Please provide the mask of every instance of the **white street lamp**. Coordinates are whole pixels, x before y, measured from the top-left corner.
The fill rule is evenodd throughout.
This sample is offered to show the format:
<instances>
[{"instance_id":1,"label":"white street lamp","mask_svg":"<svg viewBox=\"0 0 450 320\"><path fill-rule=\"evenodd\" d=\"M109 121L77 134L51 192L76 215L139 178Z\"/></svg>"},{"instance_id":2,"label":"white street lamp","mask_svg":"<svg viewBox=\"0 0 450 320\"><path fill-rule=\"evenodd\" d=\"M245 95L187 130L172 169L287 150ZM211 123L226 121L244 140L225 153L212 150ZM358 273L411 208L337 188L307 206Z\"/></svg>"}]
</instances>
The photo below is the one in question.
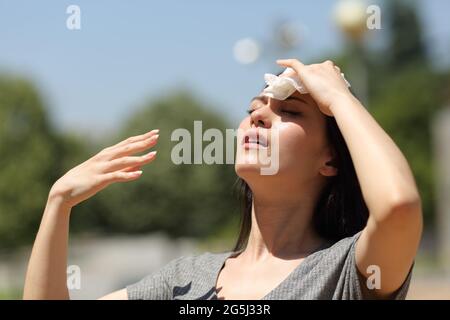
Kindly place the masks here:
<instances>
[{"instance_id":1,"label":"white street lamp","mask_svg":"<svg viewBox=\"0 0 450 320\"><path fill-rule=\"evenodd\" d=\"M336 6L334 14L334 17L337 24L344 32L348 36L353 40L358 41L362 39L367 30L367 26L366 5L360 0L340 0Z\"/></svg>"}]
</instances>

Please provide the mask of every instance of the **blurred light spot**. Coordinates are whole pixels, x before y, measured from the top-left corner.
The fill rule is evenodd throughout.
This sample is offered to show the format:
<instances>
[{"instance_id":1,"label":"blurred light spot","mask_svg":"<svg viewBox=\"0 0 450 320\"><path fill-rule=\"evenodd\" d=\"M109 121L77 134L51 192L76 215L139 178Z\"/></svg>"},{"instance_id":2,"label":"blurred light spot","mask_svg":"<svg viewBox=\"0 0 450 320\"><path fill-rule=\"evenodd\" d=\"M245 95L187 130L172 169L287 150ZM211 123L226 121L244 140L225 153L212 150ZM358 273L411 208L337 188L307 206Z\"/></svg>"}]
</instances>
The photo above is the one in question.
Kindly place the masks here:
<instances>
[{"instance_id":1,"label":"blurred light spot","mask_svg":"<svg viewBox=\"0 0 450 320\"><path fill-rule=\"evenodd\" d=\"M291 50L298 46L300 42L300 30L294 23L290 22L284 22L276 27L275 34L275 39L278 43L280 47L286 50Z\"/></svg>"},{"instance_id":2,"label":"blurred light spot","mask_svg":"<svg viewBox=\"0 0 450 320\"><path fill-rule=\"evenodd\" d=\"M337 23L342 29L346 34L354 38L358 38L362 36L366 30L366 18L367 20L366 11L366 6L363 1L359 0L340 0L336 6L334 14L335 19Z\"/></svg>"},{"instance_id":3,"label":"blurred light spot","mask_svg":"<svg viewBox=\"0 0 450 320\"><path fill-rule=\"evenodd\" d=\"M254 39L250 38L245 38L236 42L233 49L234 58L241 64L248 64L253 63L259 58L260 54L260 47L258 43Z\"/></svg>"}]
</instances>

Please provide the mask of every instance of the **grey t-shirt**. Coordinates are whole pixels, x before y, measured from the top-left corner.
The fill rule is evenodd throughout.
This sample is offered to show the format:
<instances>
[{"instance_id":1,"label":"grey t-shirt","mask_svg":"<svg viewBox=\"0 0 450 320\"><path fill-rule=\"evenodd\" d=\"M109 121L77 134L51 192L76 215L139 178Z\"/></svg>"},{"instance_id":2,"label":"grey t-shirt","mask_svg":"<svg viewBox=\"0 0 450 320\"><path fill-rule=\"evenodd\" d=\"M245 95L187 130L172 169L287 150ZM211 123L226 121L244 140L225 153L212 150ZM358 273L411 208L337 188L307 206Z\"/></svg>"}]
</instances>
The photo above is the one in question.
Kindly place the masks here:
<instances>
[{"instance_id":1,"label":"grey t-shirt","mask_svg":"<svg viewBox=\"0 0 450 320\"><path fill-rule=\"evenodd\" d=\"M355 245L361 231L353 236L345 238L322 248L310 254L275 288L262 298L263 300L336 299L367 299L362 290L355 259ZM214 253L206 252L206 253L174 259L158 271L147 276L138 282L127 286L128 299L175 300L202 300L217 299L215 287L218 276L227 258L236 252ZM412 275L413 263L407 276L401 287L392 295L392 299L405 299Z\"/></svg>"}]
</instances>

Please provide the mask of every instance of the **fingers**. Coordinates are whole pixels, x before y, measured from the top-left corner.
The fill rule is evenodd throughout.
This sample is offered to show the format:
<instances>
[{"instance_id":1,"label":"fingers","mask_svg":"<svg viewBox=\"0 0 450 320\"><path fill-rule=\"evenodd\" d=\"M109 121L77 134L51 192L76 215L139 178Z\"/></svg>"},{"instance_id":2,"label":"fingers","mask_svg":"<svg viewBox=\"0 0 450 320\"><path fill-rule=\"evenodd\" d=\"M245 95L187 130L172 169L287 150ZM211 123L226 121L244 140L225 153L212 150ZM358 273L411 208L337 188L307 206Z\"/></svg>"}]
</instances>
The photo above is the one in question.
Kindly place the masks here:
<instances>
[{"instance_id":1,"label":"fingers","mask_svg":"<svg viewBox=\"0 0 450 320\"><path fill-rule=\"evenodd\" d=\"M159 133L159 129L155 129L140 135L130 137L117 143L117 144L111 146L105 149L106 150L110 150L127 144L136 142L144 140L153 136Z\"/></svg>"},{"instance_id":2,"label":"fingers","mask_svg":"<svg viewBox=\"0 0 450 320\"><path fill-rule=\"evenodd\" d=\"M142 174L142 170L136 170L138 171L127 172L121 171L117 171L104 174L101 178L101 183L108 185L112 183L119 182L123 182L132 181L138 179Z\"/></svg>"},{"instance_id":3,"label":"fingers","mask_svg":"<svg viewBox=\"0 0 450 320\"><path fill-rule=\"evenodd\" d=\"M150 137L140 141L123 144L111 149L106 152L107 156L106 156L108 160L112 160L133 154L144 151L156 145L159 135L157 134Z\"/></svg>"},{"instance_id":4,"label":"fingers","mask_svg":"<svg viewBox=\"0 0 450 320\"><path fill-rule=\"evenodd\" d=\"M155 159L157 151L150 152L142 156L129 156L132 154L144 151L156 145L159 136L158 134L159 130L157 129L141 135L131 137L111 147L105 149L95 158L101 161L101 170L103 173L99 179L101 184L105 186L115 182L122 182L137 180L142 174L141 166L148 164Z\"/></svg>"},{"instance_id":5,"label":"fingers","mask_svg":"<svg viewBox=\"0 0 450 320\"><path fill-rule=\"evenodd\" d=\"M300 72L305 66L303 63L296 59L279 59L275 62L280 65L286 67L290 67L296 71L297 73L301 73Z\"/></svg>"},{"instance_id":6,"label":"fingers","mask_svg":"<svg viewBox=\"0 0 450 320\"><path fill-rule=\"evenodd\" d=\"M293 68L299 74L301 69L305 68L305 66L303 63L296 59L280 59L276 61L279 65ZM326 66L335 68L336 70L340 72L340 67L336 66L334 62L330 60L326 60L326 61L322 63L322 64Z\"/></svg>"},{"instance_id":7,"label":"fingers","mask_svg":"<svg viewBox=\"0 0 450 320\"><path fill-rule=\"evenodd\" d=\"M333 67L335 66L334 62L330 60L327 60L323 63L328 66Z\"/></svg>"},{"instance_id":8,"label":"fingers","mask_svg":"<svg viewBox=\"0 0 450 320\"><path fill-rule=\"evenodd\" d=\"M326 61L322 64L328 67L328 68L332 68L334 71L340 75L341 74L341 70L333 61L329 60Z\"/></svg>"},{"instance_id":9,"label":"fingers","mask_svg":"<svg viewBox=\"0 0 450 320\"><path fill-rule=\"evenodd\" d=\"M141 156L134 156L136 157L127 156L119 158L106 162L104 169L104 172L110 172L119 170L130 169L126 171L133 171L132 168L136 167L140 167L149 163L155 159L157 151L153 151Z\"/></svg>"},{"instance_id":10,"label":"fingers","mask_svg":"<svg viewBox=\"0 0 450 320\"><path fill-rule=\"evenodd\" d=\"M126 168L121 170L121 171L128 172L138 171L141 170L141 166L137 165L139 166L129 167Z\"/></svg>"}]
</instances>

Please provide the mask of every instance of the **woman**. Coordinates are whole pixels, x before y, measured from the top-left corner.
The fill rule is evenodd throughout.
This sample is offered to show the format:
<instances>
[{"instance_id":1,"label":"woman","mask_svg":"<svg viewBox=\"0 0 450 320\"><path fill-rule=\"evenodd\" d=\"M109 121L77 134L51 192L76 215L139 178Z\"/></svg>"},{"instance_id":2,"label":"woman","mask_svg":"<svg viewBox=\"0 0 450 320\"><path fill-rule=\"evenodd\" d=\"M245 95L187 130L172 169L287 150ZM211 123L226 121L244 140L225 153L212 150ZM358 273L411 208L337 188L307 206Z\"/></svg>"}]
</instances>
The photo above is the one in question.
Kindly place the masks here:
<instances>
[{"instance_id":1,"label":"woman","mask_svg":"<svg viewBox=\"0 0 450 320\"><path fill-rule=\"evenodd\" d=\"M125 288L102 298L109 299L386 299L405 299L422 231L421 201L413 176L406 160L395 144L348 89L340 73L331 61L306 66L296 59L278 60L278 65L293 68L310 94L293 93L287 100L280 101L260 95L252 100L250 114L241 123L239 128L258 137L263 143L246 138L241 146L246 152L238 153L235 169L243 184L244 198L244 212L239 239L233 252L209 253L175 259L160 270ZM24 292L24 299L69 299L66 283L67 238L71 208L112 183L138 179L141 174L140 167L154 160L155 152L139 157L130 156L156 145L158 136L156 130L134 137L106 149L69 172L56 182L50 191L47 204L29 263ZM279 137L279 167L276 175L260 175L260 163L242 160L253 158L258 149L268 146L271 130L276 130Z\"/></svg>"}]
</instances>

